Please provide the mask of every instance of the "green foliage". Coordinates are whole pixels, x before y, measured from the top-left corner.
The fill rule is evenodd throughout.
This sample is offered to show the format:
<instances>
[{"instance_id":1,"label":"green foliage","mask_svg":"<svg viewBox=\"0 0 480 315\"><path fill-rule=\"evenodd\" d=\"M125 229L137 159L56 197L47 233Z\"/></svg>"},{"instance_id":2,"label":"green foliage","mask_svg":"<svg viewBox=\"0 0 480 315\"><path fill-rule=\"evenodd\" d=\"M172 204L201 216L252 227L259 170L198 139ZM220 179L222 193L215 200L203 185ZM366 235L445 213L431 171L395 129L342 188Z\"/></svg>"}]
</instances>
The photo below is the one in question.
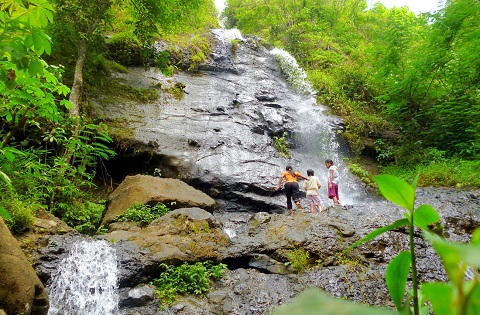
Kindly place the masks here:
<instances>
[{"instance_id":1,"label":"green foliage","mask_svg":"<svg viewBox=\"0 0 480 315\"><path fill-rule=\"evenodd\" d=\"M231 47L233 56L237 56L236 55L241 43L241 40L237 39L232 39L231 42Z\"/></svg>"},{"instance_id":2,"label":"green foliage","mask_svg":"<svg viewBox=\"0 0 480 315\"><path fill-rule=\"evenodd\" d=\"M319 314L326 315L392 315L397 313L385 308L368 306L348 301L341 300L321 291L317 288L309 288L298 295L285 305L278 307L268 314L271 315L317 315Z\"/></svg>"},{"instance_id":3,"label":"green foliage","mask_svg":"<svg viewBox=\"0 0 480 315\"><path fill-rule=\"evenodd\" d=\"M477 176L480 165L480 161L471 161L454 158L444 159L438 158L436 159L432 157L431 159L425 159L422 164L420 164L414 167L408 167L391 165L382 167L380 172L391 174L400 178L406 181L412 181L416 174L421 169L418 185L423 187L434 186L438 187L475 188L480 188L480 178ZM434 151L429 156L435 155L439 151Z\"/></svg>"},{"instance_id":4,"label":"green foliage","mask_svg":"<svg viewBox=\"0 0 480 315\"><path fill-rule=\"evenodd\" d=\"M178 267L167 265L163 263L160 266L165 269L161 274L159 278L153 280L151 283L157 287L156 292L161 300L163 305L170 305L175 301L178 295L191 294L201 294L210 291L210 285L211 279L219 279L224 276L227 266L223 264L214 265L210 260L205 262L198 262L192 265L185 262Z\"/></svg>"},{"instance_id":5,"label":"green foliage","mask_svg":"<svg viewBox=\"0 0 480 315\"><path fill-rule=\"evenodd\" d=\"M429 205L422 205L415 209L415 189L419 173L411 185L394 176L388 175L375 176L375 179L384 197L407 210L405 217L386 227L380 228L375 230L353 244L347 251L387 231L390 231L401 226L408 226L410 251L401 252L389 264L386 271L386 282L391 296L398 311L404 314L414 314L427 313L430 304L435 314L476 314L480 309L480 305L475 298L479 293L477 289L480 285L480 281L477 270L480 266L480 260L478 254L480 247L480 228L473 232L471 244L467 245L448 241L443 238L443 230L440 217L435 209ZM432 242L434 248L441 258L449 277L449 283L424 283L420 293L416 264L416 257L414 239L415 227L420 229L426 239ZM409 293L410 297L404 301L405 291L410 272L411 274L413 291ZM473 278L467 276L468 271L473 273ZM428 303L420 299L421 295Z\"/></svg>"},{"instance_id":6,"label":"green foliage","mask_svg":"<svg viewBox=\"0 0 480 315\"><path fill-rule=\"evenodd\" d=\"M36 203L32 203L29 201L24 201L19 198L22 197L14 193L3 194L0 198L0 209L3 209L3 216L5 220L7 225L12 233L16 234L21 233L30 229L33 225L35 221L35 215L37 211L41 208L41 205Z\"/></svg>"},{"instance_id":7,"label":"green foliage","mask_svg":"<svg viewBox=\"0 0 480 315\"><path fill-rule=\"evenodd\" d=\"M155 55L155 59L157 66L165 76L171 76L173 75L175 71L175 67L174 66L170 64L169 57L170 56L168 52L167 51L163 51Z\"/></svg>"},{"instance_id":8,"label":"green foliage","mask_svg":"<svg viewBox=\"0 0 480 315\"><path fill-rule=\"evenodd\" d=\"M206 56L210 54L211 50L209 39L207 37L200 35L194 35L190 42L188 47L190 56L190 64L188 68L189 71L194 70L203 62L206 60Z\"/></svg>"},{"instance_id":9,"label":"green foliage","mask_svg":"<svg viewBox=\"0 0 480 315\"><path fill-rule=\"evenodd\" d=\"M374 183L374 182L371 174L366 170L362 168L360 164L354 163L349 163L348 166L350 171L356 176L363 182L373 187Z\"/></svg>"},{"instance_id":10,"label":"green foliage","mask_svg":"<svg viewBox=\"0 0 480 315\"><path fill-rule=\"evenodd\" d=\"M291 154L287 137L288 137L288 133L284 132L281 136L274 136L273 139L274 139L276 148L279 152L282 158L290 158Z\"/></svg>"},{"instance_id":11,"label":"green foliage","mask_svg":"<svg viewBox=\"0 0 480 315\"><path fill-rule=\"evenodd\" d=\"M297 249L289 250L287 253L289 260L289 264L294 271L298 273L301 273L307 269L309 265L309 260L310 256L309 252L305 250L302 248L295 248Z\"/></svg>"},{"instance_id":12,"label":"green foliage","mask_svg":"<svg viewBox=\"0 0 480 315\"><path fill-rule=\"evenodd\" d=\"M105 205L87 201L85 202L77 202L67 207L65 212L61 218L65 222L72 227L81 233L93 235L97 232L97 228L102 218L105 209Z\"/></svg>"},{"instance_id":13,"label":"green foliage","mask_svg":"<svg viewBox=\"0 0 480 315\"><path fill-rule=\"evenodd\" d=\"M2 140L0 160L0 167L3 180L15 195L14 199L25 204L22 212L18 202L5 207L4 211L8 211L12 218L11 228L15 231L27 230L37 209L42 206L61 218L67 213L72 217L76 201L86 196L86 191L93 186L92 182L97 162L102 159L107 159L114 154L107 146L111 140L104 125L92 123L86 119L81 120L81 125L75 120L70 119L65 112L71 105L64 99L70 91L61 81L63 73L62 68L47 64L40 56L45 53L49 54L52 50L51 43L44 29L53 19L53 7L46 1L36 1L25 6L22 1L8 1L4 3L0 36L0 92L2 99L0 106L0 136ZM74 154L66 156L67 150Z\"/></svg>"},{"instance_id":14,"label":"green foliage","mask_svg":"<svg viewBox=\"0 0 480 315\"><path fill-rule=\"evenodd\" d=\"M142 45L138 39L131 33L120 33L115 35L107 41L108 49L107 58L117 62L123 65L130 66L139 66L143 65L146 61L143 57L141 53Z\"/></svg>"},{"instance_id":15,"label":"green foliage","mask_svg":"<svg viewBox=\"0 0 480 315\"><path fill-rule=\"evenodd\" d=\"M137 222L145 226L149 224L154 220L168 213L171 209L163 203L158 203L153 206L137 203L133 203L124 213L120 215L115 218L116 221L130 221Z\"/></svg>"},{"instance_id":16,"label":"green foliage","mask_svg":"<svg viewBox=\"0 0 480 315\"><path fill-rule=\"evenodd\" d=\"M442 151L446 157L458 157L470 160L478 160L480 127L479 109L480 99L478 90L480 62L479 41L480 3L464 0L447 2L444 9L430 15L415 15L405 7L388 9L379 3L370 10L365 10L365 2L347 1L341 5L334 1L296 1L267 0L260 3L252 0L230 0L224 13L228 27L237 27L245 33L258 35L291 53L305 70L317 93L318 101L330 106L333 112L345 118L346 128L342 135L348 140L354 154L361 154L365 148L366 138L377 140L375 148L378 152L378 157L382 164L395 163L399 165L418 163L422 156L414 153L432 148Z\"/></svg>"}]
</instances>

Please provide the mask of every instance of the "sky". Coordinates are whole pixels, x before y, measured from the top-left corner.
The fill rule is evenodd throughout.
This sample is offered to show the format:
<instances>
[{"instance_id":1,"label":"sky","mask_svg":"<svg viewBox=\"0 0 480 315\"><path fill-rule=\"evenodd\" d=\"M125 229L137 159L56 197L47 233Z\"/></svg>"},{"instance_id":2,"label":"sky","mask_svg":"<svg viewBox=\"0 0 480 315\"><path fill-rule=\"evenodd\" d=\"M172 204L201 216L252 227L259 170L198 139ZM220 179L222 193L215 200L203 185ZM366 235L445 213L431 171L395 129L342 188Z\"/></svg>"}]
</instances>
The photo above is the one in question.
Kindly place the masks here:
<instances>
[{"instance_id":1,"label":"sky","mask_svg":"<svg viewBox=\"0 0 480 315\"><path fill-rule=\"evenodd\" d=\"M443 0L367 0L368 6L369 7L373 6L376 2L380 2L388 9L390 9L395 6L395 7L408 6L410 10L416 14L427 12L431 12L435 11L439 9L439 1L442 8L445 1Z\"/></svg>"},{"instance_id":2,"label":"sky","mask_svg":"<svg viewBox=\"0 0 480 315\"><path fill-rule=\"evenodd\" d=\"M429 11L430 12L434 11L438 9L438 2L442 3L442 8L445 1L443 0L367 0L368 6L370 7L377 2L381 2L385 7L389 9L395 6L398 7L404 6L408 6L410 10L417 14ZM220 12L225 8L225 0L215 0L215 3Z\"/></svg>"}]
</instances>

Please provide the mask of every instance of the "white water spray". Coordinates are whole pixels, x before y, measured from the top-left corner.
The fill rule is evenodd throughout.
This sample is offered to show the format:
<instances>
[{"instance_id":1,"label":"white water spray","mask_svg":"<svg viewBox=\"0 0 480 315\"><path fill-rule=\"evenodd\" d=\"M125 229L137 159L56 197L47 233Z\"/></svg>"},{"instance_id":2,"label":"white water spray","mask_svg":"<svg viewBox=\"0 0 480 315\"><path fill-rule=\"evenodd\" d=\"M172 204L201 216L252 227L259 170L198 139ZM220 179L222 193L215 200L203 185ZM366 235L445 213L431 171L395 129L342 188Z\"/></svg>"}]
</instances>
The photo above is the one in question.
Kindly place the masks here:
<instances>
[{"instance_id":1,"label":"white water spray","mask_svg":"<svg viewBox=\"0 0 480 315\"><path fill-rule=\"evenodd\" d=\"M303 69L298 66L297 62L294 57L290 55L287 51L281 49L275 48L270 52L275 56L284 75L286 79L290 84L296 92L305 95L314 95L314 90L307 80L307 75Z\"/></svg>"},{"instance_id":2,"label":"white water spray","mask_svg":"<svg viewBox=\"0 0 480 315\"><path fill-rule=\"evenodd\" d=\"M117 269L116 252L107 241L88 241L84 240L73 245L69 255L60 262L57 272L53 275L51 284L48 288L50 301L50 307L48 315L116 315L118 311L117 276Z\"/></svg>"},{"instance_id":3,"label":"white water spray","mask_svg":"<svg viewBox=\"0 0 480 315\"><path fill-rule=\"evenodd\" d=\"M317 105L315 96L316 92L307 80L307 76L304 70L299 67L294 57L287 52L283 50L275 48L270 52L275 56L286 79L295 91L299 94L305 96L296 104L297 112L297 119L298 125L295 131L295 147L291 150L295 161L294 168L302 174L306 176L306 170L310 168L314 170L316 176L320 178L322 185L321 191L322 202L324 206L332 205L332 201L327 201L327 193L328 171L323 163L327 159L332 159L339 169L340 174L339 189L340 201L344 204L357 204L366 201L369 197L365 191L362 184L350 173L342 158L348 155L348 149L342 148L338 140L333 124L332 116L329 116L327 107L322 105Z\"/></svg>"}]
</instances>

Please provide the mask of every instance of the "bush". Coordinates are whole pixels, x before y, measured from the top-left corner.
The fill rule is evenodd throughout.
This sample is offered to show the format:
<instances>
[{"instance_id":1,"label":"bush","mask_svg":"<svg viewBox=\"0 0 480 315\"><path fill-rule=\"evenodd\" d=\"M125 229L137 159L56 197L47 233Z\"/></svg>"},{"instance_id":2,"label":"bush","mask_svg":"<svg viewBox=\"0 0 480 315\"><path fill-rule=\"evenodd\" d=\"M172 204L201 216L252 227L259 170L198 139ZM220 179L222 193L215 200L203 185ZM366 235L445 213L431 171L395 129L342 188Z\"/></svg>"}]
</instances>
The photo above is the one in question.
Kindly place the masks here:
<instances>
[{"instance_id":1,"label":"bush","mask_svg":"<svg viewBox=\"0 0 480 315\"><path fill-rule=\"evenodd\" d=\"M210 279L218 279L224 276L226 269L226 265L224 264L213 265L212 261L208 261L204 262L199 262L191 265L186 262L177 267L167 265L162 263L160 266L166 270L158 278L153 280L151 283L157 287L156 293L157 293L163 304L170 305L175 301L178 295L185 294L201 294L210 291Z\"/></svg>"},{"instance_id":2,"label":"bush","mask_svg":"<svg viewBox=\"0 0 480 315\"><path fill-rule=\"evenodd\" d=\"M415 167L406 167L394 165L385 166L381 168L381 173L394 175L406 181L412 181L415 177L419 169L421 169L421 174L418 182L418 186L454 187L459 188L467 187L472 188L480 188L480 177L477 176L480 165L480 161L474 161L462 160L457 158L443 159L440 158L431 162L428 161L422 165L418 165Z\"/></svg>"},{"instance_id":3,"label":"bush","mask_svg":"<svg viewBox=\"0 0 480 315\"><path fill-rule=\"evenodd\" d=\"M96 232L104 211L105 209L105 205L87 201L82 203L79 202L70 207L66 209L65 213L61 219L69 225L81 233L88 234L93 234Z\"/></svg>"},{"instance_id":4,"label":"bush","mask_svg":"<svg viewBox=\"0 0 480 315\"><path fill-rule=\"evenodd\" d=\"M130 66L142 66L144 62L141 51L141 45L137 38L132 34L128 32L117 34L108 41L108 53L107 57L123 65Z\"/></svg>"},{"instance_id":5,"label":"bush","mask_svg":"<svg viewBox=\"0 0 480 315\"><path fill-rule=\"evenodd\" d=\"M1 202L0 208L4 208L9 214L11 218L6 219L6 223L13 235L14 234L18 234L28 230L32 227L35 221L35 215L37 211L41 207L39 204L28 201L21 201L18 197L14 195L7 196L9 197L3 196L0 202Z\"/></svg>"},{"instance_id":6,"label":"bush","mask_svg":"<svg viewBox=\"0 0 480 315\"><path fill-rule=\"evenodd\" d=\"M288 136L287 132L285 132L281 135L283 136L274 136L273 138L275 142L276 148L279 152L282 158L289 158L291 157L291 153L289 147L289 145L287 137Z\"/></svg>"},{"instance_id":7,"label":"bush","mask_svg":"<svg viewBox=\"0 0 480 315\"><path fill-rule=\"evenodd\" d=\"M137 222L145 226L149 224L154 220L168 213L171 209L163 203L158 203L154 206L147 205L138 203L134 203L127 209L125 213L119 215L114 219L117 221L130 221Z\"/></svg>"},{"instance_id":8,"label":"bush","mask_svg":"<svg viewBox=\"0 0 480 315\"><path fill-rule=\"evenodd\" d=\"M310 256L308 251L306 251L302 248L299 248L288 251L289 263L291 267L295 272L300 273L304 271L308 268L309 260Z\"/></svg>"}]
</instances>

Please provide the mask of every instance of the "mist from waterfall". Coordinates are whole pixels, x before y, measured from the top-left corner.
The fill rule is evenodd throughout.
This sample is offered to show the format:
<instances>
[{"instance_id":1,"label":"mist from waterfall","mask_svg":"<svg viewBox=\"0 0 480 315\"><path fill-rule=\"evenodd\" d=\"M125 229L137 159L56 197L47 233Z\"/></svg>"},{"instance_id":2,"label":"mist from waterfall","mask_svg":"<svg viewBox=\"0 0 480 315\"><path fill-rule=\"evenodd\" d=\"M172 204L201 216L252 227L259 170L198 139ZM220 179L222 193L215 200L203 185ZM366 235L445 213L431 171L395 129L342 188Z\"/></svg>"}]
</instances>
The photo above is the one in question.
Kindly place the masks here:
<instances>
[{"instance_id":1,"label":"mist from waterfall","mask_svg":"<svg viewBox=\"0 0 480 315\"><path fill-rule=\"evenodd\" d=\"M327 159L332 159L340 171L339 187L340 203L345 204L357 204L366 201L369 197L361 183L350 173L343 159L349 152L348 148L340 146L340 138L336 134L335 127L332 121L341 119L329 114L328 107L316 103L316 92L308 81L305 71L299 67L294 57L284 50L275 48L271 52L276 58L284 76L295 92L304 96L301 102L294 106L297 110L296 120L298 124L293 136L292 156L295 162L294 169L306 176L306 169L312 169L319 178L322 184L321 193L322 203L325 207L334 203L326 200L327 193L328 171L323 162Z\"/></svg>"},{"instance_id":2,"label":"mist from waterfall","mask_svg":"<svg viewBox=\"0 0 480 315\"><path fill-rule=\"evenodd\" d=\"M116 251L108 242L101 240L92 241L90 240L83 240L74 244L66 257L58 264L59 268L53 276L50 284L47 288L49 293L50 303L49 315L118 315L117 271L117 262Z\"/></svg>"}]
</instances>

